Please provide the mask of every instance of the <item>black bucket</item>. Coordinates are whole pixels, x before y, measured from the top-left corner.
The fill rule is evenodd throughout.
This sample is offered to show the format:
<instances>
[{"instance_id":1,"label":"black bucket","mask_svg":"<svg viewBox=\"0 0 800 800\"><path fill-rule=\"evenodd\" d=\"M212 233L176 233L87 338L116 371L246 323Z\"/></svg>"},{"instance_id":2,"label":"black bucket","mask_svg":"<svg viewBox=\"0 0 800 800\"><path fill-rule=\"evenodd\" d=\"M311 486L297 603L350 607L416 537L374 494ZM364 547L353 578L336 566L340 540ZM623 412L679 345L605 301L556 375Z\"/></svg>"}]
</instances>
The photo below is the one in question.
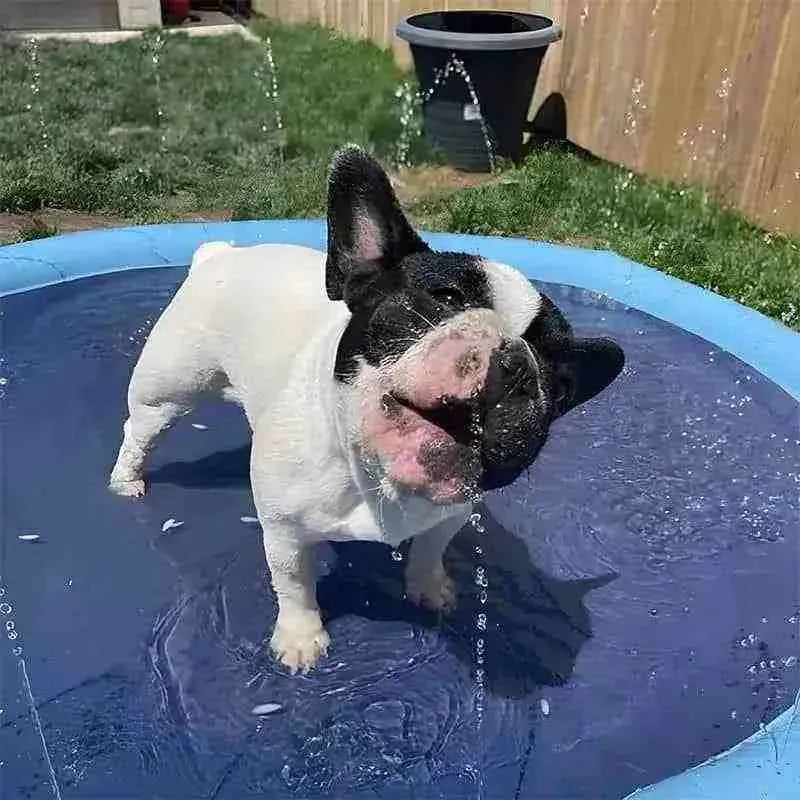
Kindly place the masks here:
<instances>
[{"instance_id":1,"label":"black bucket","mask_svg":"<svg viewBox=\"0 0 800 800\"><path fill-rule=\"evenodd\" d=\"M472 172L490 171L495 155L519 161L523 153L523 138L529 109L542 60L549 44L561 38L561 28L547 17L520 12L486 11L444 11L413 15L398 24L396 34L409 43L423 100L423 121L425 134L431 144L443 153L455 168ZM462 64L471 81L479 106L477 108L468 83L457 75L458 64ZM446 78L443 74L449 65L451 72Z\"/></svg>"}]
</instances>

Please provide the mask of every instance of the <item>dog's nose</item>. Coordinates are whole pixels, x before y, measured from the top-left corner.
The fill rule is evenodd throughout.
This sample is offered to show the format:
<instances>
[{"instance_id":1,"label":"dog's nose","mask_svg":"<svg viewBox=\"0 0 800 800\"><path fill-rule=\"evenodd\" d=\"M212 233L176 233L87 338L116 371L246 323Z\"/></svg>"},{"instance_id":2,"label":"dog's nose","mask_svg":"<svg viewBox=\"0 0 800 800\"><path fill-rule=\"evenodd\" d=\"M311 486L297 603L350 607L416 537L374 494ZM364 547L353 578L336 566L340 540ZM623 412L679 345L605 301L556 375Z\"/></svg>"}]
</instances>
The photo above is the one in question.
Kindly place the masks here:
<instances>
[{"instance_id":1,"label":"dog's nose","mask_svg":"<svg viewBox=\"0 0 800 800\"><path fill-rule=\"evenodd\" d=\"M536 393L537 377L538 370L529 348L522 340L504 340L494 352L490 360L489 379L488 383L501 387L505 394L516 394L523 393L532 395Z\"/></svg>"}]
</instances>

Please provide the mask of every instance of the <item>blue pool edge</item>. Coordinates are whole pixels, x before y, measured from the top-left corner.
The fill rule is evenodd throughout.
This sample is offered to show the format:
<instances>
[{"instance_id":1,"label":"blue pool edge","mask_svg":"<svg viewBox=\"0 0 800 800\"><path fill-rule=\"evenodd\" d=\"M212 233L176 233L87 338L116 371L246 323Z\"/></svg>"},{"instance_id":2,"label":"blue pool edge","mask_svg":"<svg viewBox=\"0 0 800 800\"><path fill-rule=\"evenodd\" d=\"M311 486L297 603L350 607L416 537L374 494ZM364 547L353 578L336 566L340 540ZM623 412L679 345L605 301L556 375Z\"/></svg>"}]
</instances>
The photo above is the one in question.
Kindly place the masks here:
<instances>
[{"instance_id":1,"label":"blue pool edge","mask_svg":"<svg viewBox=\"0 0 800 800\"><path fill-rule=\"evenodd\" d=\"M622 257L610 251L589 250L520 239L422 232L422 237L436 249L474 253L515 266L531 280L565 284L598 293L670 323L703 338L745 362L800 401L800 335L757 312L728 299ZM325 220L273 220L208 223L184 223L103 229L63 235L0 247L0 297L82 278L133 269L187 266L195 249L203 242L220 240L239 245L282 243L326 249ZM776 800L800 796L800 692L793 705L766 726L732 748L699 765L652 786L636 790L624 800L710 800L739 796L754 796Z\"/></svg>"}]
</instances>

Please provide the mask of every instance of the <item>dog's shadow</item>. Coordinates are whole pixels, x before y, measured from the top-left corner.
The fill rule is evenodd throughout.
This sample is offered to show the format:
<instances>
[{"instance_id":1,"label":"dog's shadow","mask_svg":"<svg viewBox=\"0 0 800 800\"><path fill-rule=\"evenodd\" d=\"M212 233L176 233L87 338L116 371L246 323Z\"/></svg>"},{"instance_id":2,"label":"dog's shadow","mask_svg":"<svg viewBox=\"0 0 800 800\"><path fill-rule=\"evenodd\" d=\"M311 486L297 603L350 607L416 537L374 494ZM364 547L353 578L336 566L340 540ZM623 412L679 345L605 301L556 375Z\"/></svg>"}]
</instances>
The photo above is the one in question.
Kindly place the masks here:
<instances>
[{"instance_id":1,"label":"dog's shadow","mask_svg":"<svg viewBox=\"0 0 800 800\"><path fill-rule=\"evenodd\" d=\"M402 547L404 562L398 562L386 545L361 542L331 544L338 556L336 568L319 582L317 589L320 606L327 620L353 613L374 620L403 620L420 627L438 628L449 649L464 663L476 667L477 639L483 639L485 686L490 693L511 698L523 697L543 685L562 685L570 679L579 651L591 634L590 618L583 601L587 593L613 580L616 576L566 581L548 576L533 564L526 544L499 524L484 506L480 507L483 534L468 525L455 536L444 558L447 570L457 586L457 607L449 614L439 615L419 607L404 598L402 571L409 545ZM477 567L483 567L486 580L485 602L481 602L481 587L476 582Z\"/></svg>"},{"instance_id":2,"label":"dog's shadow","mask_svg":"<svg viewBox=\"0 0 800 800\"><path fill-rule=\"evenodd\" d=\"M148 481L155 484L169 484L186 488L210 488L249 487L249 473L250 443L240 447L212 453L194 461L175 461L163 464L147 474Z\"/></svg>"},{"instance_id":3,"label":"dog's shadow","mask_svg":"<svg viewBox=\"0 0 800 800\"><path fill-rule=\"evenodd\" d=\"M404 597L403 571L410 543L401 546L402 561L385 545L367 542L330 543L337 557L331 571L318 582L317 595L324 619L330 621L350 614L373 620L401 620L422 628L438 629L448 648L464 663L476 667L477 639L483 639L485 686L490 693L506 697L523 697L543 685L562 685L570 679L580 649L591 635L590 617L583 600L588 592L603 586L618 576L612 574L583 580L561 580L548 575L534 565L525 542L501 526L484 505L479 509L484 533L468 525L457 534L445 555L445 565L457 588L457 604L454 612L442 616L418 607ZM245 486L249 479L249 445L234 449L218 452L192 462L176 462L163 465L148 477L154 482L193 487ZM476 582L476 569L483 566L486 585L485 603L481 601L481 587ZM531 537L538 535L532 523Z\"/></svg>"}]
</instances>

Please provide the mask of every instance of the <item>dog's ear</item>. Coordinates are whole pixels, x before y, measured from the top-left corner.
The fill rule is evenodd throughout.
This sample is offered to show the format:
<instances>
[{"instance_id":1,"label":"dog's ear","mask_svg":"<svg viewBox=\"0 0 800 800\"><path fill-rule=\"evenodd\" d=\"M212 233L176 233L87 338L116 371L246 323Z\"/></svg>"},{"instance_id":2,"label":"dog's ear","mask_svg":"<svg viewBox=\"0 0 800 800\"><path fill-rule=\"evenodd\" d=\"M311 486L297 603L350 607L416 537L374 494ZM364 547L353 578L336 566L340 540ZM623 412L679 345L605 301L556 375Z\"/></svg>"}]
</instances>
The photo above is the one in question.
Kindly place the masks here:
<instances>
[{"instance_id":1,"label":"dog's ear","mask_svg":"<svg viewBox=\"0 0 800 800\"><path fill-rule=\"evenodd\" d=\"M597 395L611 384L623 369L625 361L624 351L614 341L604 338L575 338L571 327L559 310L546 295L541 295L541 304L539 312L523 336L535 349L549 359L555 373L554 400L558 416L564 414Z\"/></svg>"},{"instance_id":2,"label":"dog's ear","mask_svg":"<svg viewBox=\"0 0 800 800\"><path fill-rule=\"evenodd\" d=\"M368 305L399 276L398 264L407 255L429 249L414 231L402 211L386 174L376 161L360 148L352 145L339 150L334 156L329 177L327 218L328 230L328 247L326 267L326 289L330 300L344 300L352 311Z\"/></svg>"},{"instance_id":3,"label":"dog's ear","mask_svg":"<svg viewBox=\"0 0 800 800\"><path fill-rule=\"evenodd\" d=\"M623 350L613 341L605 338L580 338L573 340L561 355L557 365L557 376L560 390L557 399L558 414L562 415L594 397L610 385L623 369L625 361Z\"/></svg>"}]
</instances>

